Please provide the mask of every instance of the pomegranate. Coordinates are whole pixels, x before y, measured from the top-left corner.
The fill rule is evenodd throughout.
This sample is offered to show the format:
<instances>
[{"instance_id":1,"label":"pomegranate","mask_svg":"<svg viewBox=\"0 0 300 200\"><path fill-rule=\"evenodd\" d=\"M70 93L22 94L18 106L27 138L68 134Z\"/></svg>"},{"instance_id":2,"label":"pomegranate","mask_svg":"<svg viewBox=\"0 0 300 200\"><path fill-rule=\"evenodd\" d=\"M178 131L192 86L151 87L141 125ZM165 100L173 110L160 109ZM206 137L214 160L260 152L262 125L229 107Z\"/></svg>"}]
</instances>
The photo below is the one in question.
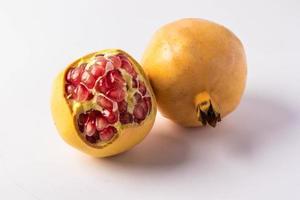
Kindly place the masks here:
<instances>
[{"instance_id":1,"label":"pomegranate","mask_svg":"<svg viewBox=\"0 0 300 200\"><path fill-rule=\"evenodd\" d=\"M166 25L159 29L154 35L143 56L142 65L151 83L156 96L159 109L164 116L184 126L190 127L201 126L208 124L215 127L218 122L237 107L239 103L245 87L247 72L246 59L244 50L241 42L233 33L226 28L210 21L199 19L182 19Z\"/></svg>"},{"instance_id":2,"label":"pomegranate","mask_svg":"<svg viewBox=\"0 0 300 200\"><path fill-rule=\"evenodd\" d=\"M111 50L105 50L87 55L77 60L70 65L55 79L54 84L51 103L52 114L59 133L66 142L78 149L93 156L100 157L104 157L114 155L120 153L129 149L141 141L148 133L152 127L156 116L156 101L152 89L139 64L130 56L122 50L113 49Z\"/></svg>"}]
</instances>

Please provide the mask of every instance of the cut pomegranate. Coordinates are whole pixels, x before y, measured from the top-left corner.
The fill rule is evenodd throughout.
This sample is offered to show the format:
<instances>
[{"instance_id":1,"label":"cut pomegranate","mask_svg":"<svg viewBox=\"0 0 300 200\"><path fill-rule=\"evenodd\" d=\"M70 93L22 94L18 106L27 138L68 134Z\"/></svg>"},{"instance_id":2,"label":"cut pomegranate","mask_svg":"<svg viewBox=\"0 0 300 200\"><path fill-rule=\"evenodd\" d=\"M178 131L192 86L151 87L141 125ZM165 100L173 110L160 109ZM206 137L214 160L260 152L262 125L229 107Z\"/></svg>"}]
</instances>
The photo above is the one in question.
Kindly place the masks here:
<instances>
[{"instance_id":1,"label":"cut pomegranate","mask_svg":"<svg viewBox=\"0 0 300 200\"><path fill-rule=\"evenodd\" d=\"M80 102L77 106L82 106L83 111L77 115L77 127L83 138L90 144L100 145L113 139L118 132L120 126L125 125L136 125L144 120L151 110L152 106L151 98L148 94L148 90L145 84L140 77L127 56L120 54L107 56L102 54L91 58L91 63L84 63L77 67L73 66L66 74L65 81L65 97L69 100L69 103ZM133 90L130 88L138 88ZM130 74L131 78L127 77ZM126 73L126 79L124 76ZM134 96L132 93L134 90Z\"/></svg>"},{"instance_id":2,"label":"cut pomegranate","mask_svg":"<svg viewBox=\"0 0 300 200\"><path fill-rule=\"evenodd\" d=\"M115 127L111 126L108 127L104 129L100 132L100 140L104 141L108 141L117 133L117 129Z\"/></svg>"}]
</instances>

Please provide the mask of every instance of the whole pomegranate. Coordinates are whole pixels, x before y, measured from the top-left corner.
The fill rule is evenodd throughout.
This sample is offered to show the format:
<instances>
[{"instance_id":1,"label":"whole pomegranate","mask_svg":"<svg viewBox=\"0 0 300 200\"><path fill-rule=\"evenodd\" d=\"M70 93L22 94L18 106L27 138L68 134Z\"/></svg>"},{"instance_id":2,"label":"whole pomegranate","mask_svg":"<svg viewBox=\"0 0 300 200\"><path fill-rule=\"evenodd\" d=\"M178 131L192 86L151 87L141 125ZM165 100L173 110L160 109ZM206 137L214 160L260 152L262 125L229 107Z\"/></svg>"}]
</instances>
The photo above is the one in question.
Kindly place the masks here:
<instances>
[{"instance_id":1,"label":"whole pomegranate","mask_svg":"<svg viewBox=\"0 0 300 200\"><path fill-rule=\"evenodd\" d=\"M215 128L217 122L235 109L239 103L245 87L247 71L246 63L246 59L243 47L239 39L230 31L222 26L212 22L200 19L182 19L163 26L157 31L145 51L142 60L142 65L151 82L155 94L157 99L158 107L164 116L184 126L192 127L205 125L208 123Z\"/></svg>"},{"instance_id":2,"label":"whole pomegranate","mask_svg":"<svg viewBox=\"0 0 300 200\"><path fill-rule=\"evenodd\" d=\"M140 65L130 56L122 50L112 49L89 54L77 60L71 64L62 72L58 76L55 80L52 94L51 105L52 114L58 131L64 140L74 147L88 154L98 157L104 157L114 155L129 149L138 143L145 137L152 127L156 116L156 101L149 83Z\"/></svg>"}]
</instances>

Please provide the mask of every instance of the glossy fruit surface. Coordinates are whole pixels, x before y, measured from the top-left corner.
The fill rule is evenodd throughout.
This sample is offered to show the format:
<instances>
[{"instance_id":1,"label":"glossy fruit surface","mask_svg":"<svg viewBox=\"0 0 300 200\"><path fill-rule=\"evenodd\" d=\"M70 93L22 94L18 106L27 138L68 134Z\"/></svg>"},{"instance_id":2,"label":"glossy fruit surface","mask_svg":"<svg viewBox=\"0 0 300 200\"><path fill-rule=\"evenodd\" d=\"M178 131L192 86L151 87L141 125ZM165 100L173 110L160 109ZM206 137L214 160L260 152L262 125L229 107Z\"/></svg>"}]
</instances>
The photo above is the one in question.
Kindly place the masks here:
<instances>
[{"instance_id":1,"label":"glossy fruit surface","mask_svg":"<svg viewBox=\"0 0 300 200\"><path fill-rule=\"evenodd\" d=\"M104 50L87 55L77 60L71 64L62 72L58 76L55 80L52 94L51 105L52 115L59 133L65 141L74 147L90 155L98 157L104 157L114 155L120 153L129 149L141 141L148 133L152 127L155 119L156 111L156 102L150 85L140 65L130 56L122 50L113 49L111 50Z\"/></svg>"},{"instance_id":2,"label":"glossy fruit surface","mask_svg":"<svg viewBox=\"0 0 300 200\"><path fill-rule=\"evenodd\" d=\"M241 42L233 33L226 28L210 21L199 19L181 19L161 27L154 35L144 53L142 61L142 65L151 82L157 101L160 110L164 116L184 126L192 127L204 125L208 123L213 127L219 121L236 108L239 103L245 87L247 70L245 53Z\"/></svg>"}]
</instances>

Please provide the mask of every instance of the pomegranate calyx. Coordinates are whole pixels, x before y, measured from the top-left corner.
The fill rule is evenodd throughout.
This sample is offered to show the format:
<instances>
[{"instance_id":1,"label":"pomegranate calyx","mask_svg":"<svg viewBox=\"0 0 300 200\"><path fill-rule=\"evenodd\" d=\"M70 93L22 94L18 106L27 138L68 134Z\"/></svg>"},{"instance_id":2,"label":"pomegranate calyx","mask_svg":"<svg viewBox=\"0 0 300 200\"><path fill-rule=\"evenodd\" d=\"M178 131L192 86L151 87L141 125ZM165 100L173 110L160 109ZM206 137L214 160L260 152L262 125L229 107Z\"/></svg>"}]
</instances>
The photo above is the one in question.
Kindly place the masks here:
<instances>
[{"instance_id":1,"label":"pomegranate calyx","mask_svg":"<svg viewBox=\"0 0 300 200\"><path fill-rule=\"evenodd\" d=\"M216 123L221 121L221 117L219 112L217 110L217 106L214 105L216 105L211 99L208 93L206 92L202 92L196 96L196 107L197 117L198 119L204 127L207 123L211 126L214 127L218 124Z\"/></svg>"}]
</instances>

